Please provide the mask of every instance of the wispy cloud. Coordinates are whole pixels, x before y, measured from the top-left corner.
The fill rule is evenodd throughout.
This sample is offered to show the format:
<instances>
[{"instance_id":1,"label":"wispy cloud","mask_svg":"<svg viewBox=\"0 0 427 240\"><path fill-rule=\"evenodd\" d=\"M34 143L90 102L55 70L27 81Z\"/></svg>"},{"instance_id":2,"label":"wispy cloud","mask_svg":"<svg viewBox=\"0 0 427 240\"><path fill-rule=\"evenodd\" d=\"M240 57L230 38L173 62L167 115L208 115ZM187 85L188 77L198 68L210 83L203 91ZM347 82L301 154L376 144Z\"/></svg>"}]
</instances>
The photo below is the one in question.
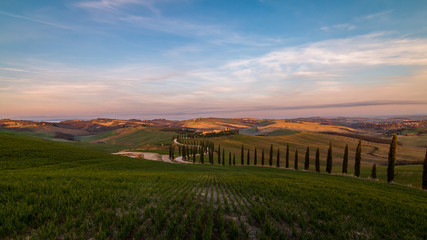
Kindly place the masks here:
<instances>
[{"instance_id":1,"label":"wispy cloud","mask_svg":"<svg viewBox=\"0 0 427 240\"><path fill-rule=\"evenodd\" d=\"M374 13L357 18L356 20L360 21L363 20L370 20L385 16L390 14L395 10L385 10L387 11L383 11L375 13Z\"/></svg>"},{"instance_id":2,"label":"wispy cloud","mask_svg":"<svg viewBox=\"0 0 427 240\"><path fill-rule=\"evenodd\" d=\"M0 14L3 15L10 17L21 19L33 22L51 26L57 28L70 30L74 29L73 27L55 22L45 20L31 17L24 16L16 14L3 11L0 11Z\"/></svg>"},{"instance_id":3,"label":"wispy cloud","mask_svg":"<svg viewBox=\"0 0 427 240\"><path fill-rule=\"evenodd\" d=\"M84 1L76 3L76 7L77 6L91 10L99 10L113 12L120 10L125 7L126 7L130 5L140 5L145 7L155 13L159 13L159 11L155 6L155 1L147 0L100 0L96 1Z\"/></svg>"},{"instance_id":4,"label":"wispy cloud","mask_svg":"<svg viewBox=\"0 0 427 240\"><path fill-rule=\"evenodd\" d=\"M337 30L341 30L350 31L355 29L356 27L355 25L349 24L336 24L338 25L327 26L321 27L321 30L326 31Z\"/></svg>"}]
</instances>

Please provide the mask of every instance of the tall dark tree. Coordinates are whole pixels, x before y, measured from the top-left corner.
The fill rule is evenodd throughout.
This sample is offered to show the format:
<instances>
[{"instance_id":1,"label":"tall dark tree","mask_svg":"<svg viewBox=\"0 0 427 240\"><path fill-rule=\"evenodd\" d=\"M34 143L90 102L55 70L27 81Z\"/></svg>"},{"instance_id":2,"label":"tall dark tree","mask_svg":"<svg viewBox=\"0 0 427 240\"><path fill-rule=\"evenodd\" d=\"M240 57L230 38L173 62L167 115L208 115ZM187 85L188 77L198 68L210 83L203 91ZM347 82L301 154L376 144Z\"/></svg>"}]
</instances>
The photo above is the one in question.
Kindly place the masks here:
<instances>
[{"instance_id":1,"label":"tall dark tree","mask_svg":"<svg viewBox=\"0 0 427 240\"><path fill-rule=\"evenodd\" d=\"M372 180L373 179L376 179L376 164L373 164L371 175Z\"/></svg>"},{"instance_id":2,"label":"tall dark tree","mask_svg":"<svg viewBox=\"0 0 427 240\"><path fill-rule=\"evenodd\" d=\"M244 147L242 144L241 151L241 165L244 165Z\"/></svg>"},{"instance_id":3,"label":"tall dark tree","mask_svg":"<svg viewBox=\"0 0 427 240\"><path fill-rule=\"evenodd\" d=\"M236 165L235 153L234 155L233 153L233 165Z\"/></svg>"},{"instance_id":4,"label":"tall dark tree","mask_svg":"<svg viewBox=\"0 0 427 240\"><path fill-rule=\"evenodd\" d=\"M263 147L262 149L261 164L263 167L265 163L265 155Z\"/></svg>"},{"instance_id":5,"label":"tall dark tree","mask_svg":"<svg viewBox=\"0 0 427 240\"><path fill-rule=\"evenodd\" d=\"M427 151L426 149L425 160L424 158L423 169L422 185L422 187L423 189L427 189Z\"/></svg>"},{"instance_id":6,"label":"tall dark tree","mask_svg":"<svg viewBox=\"0 0 427 240\"><path fill-rule=\"evenodd\" d=\"M287 144L286 155L286 168L289 168L289 160L290 156L289 149L289 144Z\"/></svg>"},{"instance_id":7,"label":"tall dark tree","mask_svg":"<svg viewBox=\"0 0 427 240\"><path fill-rule=\"evenodd\" d=\"M254 154L254 164L256 167L257 163L257 150L255 147Z\"/></svg>"},{"instance_id":8,"label":"tall dark tree","mask_svg":"<svg viewBox=\"0 0 427 240\"><path fill-rule=\"evenodd\" d=\"M387 181L391 183L394 179L395 173L394 171L396 158L397 142L397 135L395 134L394 133L390 147L388 159L387 177Z\"/></svg>"},{"instance_id":9,"label":"tall dark tree","mask_svg":"<svg viewBox=\"0 0 427 240\"><path fill-rule=\"evenodd\" d=\"M197 162L196 161L196 155L197 153L196 148L197 147L193 146L193 152L192 150L193 156L193 163Z\"/></svg>"},{"instance_id":10,"label":"tall dark tree","mask_svg":"<svg viewBox=\"0 0 427 240\"><path fill-rule=\"evenodd\" d=\"M172 156L172 144L169 148L169 157L171 160Z\"/></svg>"},{"instance_id":11,"label":"tall dark tree","mask_svg":"<svg viewBox=\"0 0 427 240\"><path fill-rule=\"evenodd\" d=\"M232 156L230 151L229 153L229 166L233 165L232 164Z\"/></svg>"},{"instance_id":12,"label":"tall dark tree","mask_svg":"<svg viewBox=\"0 0 427 240\"><path fill-rule=\"evenodd\" d=\"M222 149L222 165L225 165L225 149Z\"/></svg>"},{"instance_id":13,"label":"tall dark tree","mask_svg":"<svg viewBox=\"0 0 427 240\"><path fill-rule=\"evenodd\" d=\"M221 149L219 144L218 147L218 164L221 164Z\"/></svg>"},{"instance_id":14,"label":"tall dark tree","mask_svg":"<svg viewBox=\"0 0 427 240\"><path fill-rule=\"evenodd\" d=\"M305 161L304 168L305 170L309 170L309 160L310 162L309 157L310 159L309 154L309 148L308 146L306 152L305 157Z\"/></svg>"},{"instance_id":15,"label":"tall dark tree","mask_svg":"<svg viewBox=\"0 0 427 240\"><path fill-rule=\"evenodd\" d=\"M200 155L200 161L203 165L204 161L204 151L202 147Z\"/></svg>"},{"instance_id":16,"label":"tall dark tree","mask_svg":"<svg viewBox=\"0 0 427 240\"><path fill-rule=\"evenodd\" d=\"M316 151L316 155L315 164L316 172L320 172L320 151L319 146Z\"/></svg>"},{"instance_id":17,"label":"tall dark tree","mask_svg":"<svg viewBox=\"0 0 427 240\"><path fill-rule=\"evenodd\" d=\"M172 160L175 159L175 152L174 154L175 150L175 146L173 144L171 147L171 158Z\"/></svg>"},{"instance_id":18,"label":"tall dark tree","mask_svg":"<svg viewBox=\"0 0 427 240\"><path fill-rule=\"evenodd\" d=\"M359 141L358 145L356 149L355 162L354 173L355 171L355 176L358 177L360 176L360 172L361 158L361 139L359 139Z\"/></svg>"},{"instance_id":19,"label":"tall dark tree","mask_svg":"<svg viewBox=\"0 0 427 240\"><path fill-rule=\"evenodd\" d=\"M247 165L250 165L250 151L248 147L247 154Z\"/></svg>"},{"instance_id":20,"label":"tall dark tree","mask_svg":"<svg viewBox=\"0 0 427 240\"><path fill-rule=\"evenodd\" d=\"M277 152L276 167L279 168L280 166L280 150L278 147Z\"/></svg>"},{"instance_id":21,"label":"tall dark tree","mask_svg":"<svg viewBox=\"0 0 427 240\"><path fill-rule=\"evenodd\" d=\"M294 167L297 171L298 167L298 149L296 149L295 154L295 158Z\"/></svg>"},{"instance_id":22,"label":"tall dark tree","mask_svg":"<svg viewBox=\"0 0 427 240\"><path fill-rule=\"evenodd\" d=\"M270 149L269 162L269 166L272 166L273 162L273 146L272 143Z\"/></svg>"},{"instance_id":23,"label":"tall dark tree","mask_svg":"<svg viewBox=\"0 0 427 240\"><path fill-rule=\"evenodd\" d=\"M329 173L331 173L332 169L332 141L330 141L328 150L327 159L326 171Z\"/></svg>"},{"instance_id":24,"label":"tall dark tree","mask_svg":"<svg viewBox=\"0 0 427 240\"><path fill-rule=\"evenodd\" d=\"M348 155L349 153L348 148L348 144L346 144L344 152L343 160L342 171L343 174L347 174L348 166Z\"/></svg>"}]
</instances>

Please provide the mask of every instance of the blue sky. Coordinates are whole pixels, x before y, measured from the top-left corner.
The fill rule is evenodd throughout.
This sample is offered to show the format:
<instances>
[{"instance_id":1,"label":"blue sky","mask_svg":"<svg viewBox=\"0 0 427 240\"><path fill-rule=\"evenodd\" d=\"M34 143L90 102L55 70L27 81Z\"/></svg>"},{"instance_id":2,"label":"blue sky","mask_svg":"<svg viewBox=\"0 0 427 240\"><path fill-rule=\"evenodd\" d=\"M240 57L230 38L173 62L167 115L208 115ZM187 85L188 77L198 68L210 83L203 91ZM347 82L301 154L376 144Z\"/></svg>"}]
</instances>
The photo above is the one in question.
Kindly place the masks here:
<instances>
[{"instance_id":1,"label":"blue sky","mask_svg":"<svg viewBox=\"0 0 427 240\"><path fill-rule=\"evenodd\" d=\"M416 114L427 114L427 3L423 1L250 1L134 0L28 1L17 0L0 2L0 118L85 118L102 117L150 119L160 117L176 119L213 116L227 117L288 118L314 116L362 116Z\"/></svg>"}]
</instances>

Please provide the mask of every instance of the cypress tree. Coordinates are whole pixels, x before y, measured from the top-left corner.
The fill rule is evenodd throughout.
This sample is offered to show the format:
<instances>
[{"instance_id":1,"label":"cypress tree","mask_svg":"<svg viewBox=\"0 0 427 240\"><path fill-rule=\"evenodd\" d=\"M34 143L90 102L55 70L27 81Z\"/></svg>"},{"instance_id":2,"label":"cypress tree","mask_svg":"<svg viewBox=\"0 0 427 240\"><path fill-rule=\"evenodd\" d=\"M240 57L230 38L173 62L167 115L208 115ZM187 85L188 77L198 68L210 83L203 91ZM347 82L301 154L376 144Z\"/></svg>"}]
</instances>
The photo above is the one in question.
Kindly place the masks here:
<instances>
[{"instance_id":1,"label":"cypress tree","mask_svg":"<svg viewBox=\"0 0 427 240\"><path fill-rule=\"evenodd\" d=\"M276 167L279 168L280 166L280 150L278 147L277 154Z\"/></svg>"},{"instance_id":2,"label":"cypress tree","mask_svg":"<svg viewBox=\"0 0 427 240\"><path fill-rule=\"evenodd\" d=\"M182 148L182 157L184 161L186 157L186 155L185 146L180 147Z\"/></svg>"},{"instance_id":3,"label":"cypress tree","mask_svg":"<svg viewBox=\"0 0 427 240\"><path fill-rule=\"evenodd\" d=\"M236 165L235 154L233 154L233 165Z\"/></svg>"},{"instance_id":4,"label":"cypress tree","mask_svg":"<svg viewBox=\"0 0 427 240\"><path fill-rule=\"evenodd\" d=\"M250 165L250 151L248 147L247 154L247 165Z\"/></svg>"},{"instance_id":5,"label":"cypress tree","mask_svg":"<svg viewBox=\"0 0 427 240\"><path fill-rule=\"evenodd\" d=\"M328 173L331 173L332 167L332 141L330 141L328 151L327 160L327 164L326 169Z\"/></svg>"},{"instance_id":6,"label":"cypress tree","mask_svg":"<svg viewBox=\"0 0 427 240\"><path fill-rule=\"evenodd\" d=\"M371 176L372 179L376 179L376 164L373 164Z\"/></svg>"},{"instance_id":7,"label":"cypress tree","mask_svg":"<svg viewBox=\"0 0 427 240\"><path fill-rule=\"evenodd\" d=\"M196 147L193 146L193 163L197 162L196 161Z\"/></svg>"},{"instance_id":8,"label":"cypress tree","mask_svg":"<svg viewBox=\"0 0 427 240\"><path fill-rule=\"evenodd\" d=\"M172 144L169 149L169 157L171 160L172 156Z\"/></svg>"},{"instance_id":9,"label":"cypress tree","mask_svg":"<svg viewBox=\"0 0 427 240\"><path fill-rule=\"evenodd\" d=\"M175 151L174 148L175 148L173 144L171 147L172 148L171 151L171 159L173 160L175 158L174 151Z\"/></svg>"},{"instance_id":10,"label":"cypress tree","mask_svg":"<svg viewBox=\"0 0 427 240\"><path fill-rule=\"evenodd\" d=\"M221 164L221 149L219 144L218 147L218 164Z\"/></svg>"},{"instance_id":11,"label":"cypress tree","mask_svg":"<svg viewBox=\"0 0 427 240\"><path fill-rule=\"evenodd\" d=\"M254 154L254 164L256 167L257 163L257 150L255 147Z\"/></svg>"},{"instance_id":12,"label":"cypress tree","mask_svg":"<svg viewBox=\"0 0 427 240\"><path fill-rule=\"evenodd\" d=\"M427 149L426 151L423 167L423 172L422 183L422 187L423 189L427 189Z\"/></svg>"},{"instance_id":13,"label":"cypress tree","mask_svg":"<svg viewBox=\"0 0 427 240\"><path fill-rule=\"evenodd\" d=\"M356 149L355 162L355 167L354 172L355 170L355 176L358 177L360 176L360 172L361 158L361 139L359 139L359 141L358 145Z\"/></svg>"},{"instance_id":14,"label":"cypress tree","mask_svg":"<svg viewBox=\"0 0 427 240\"><path fill-rule=\"evenodd\" d=\"M241 151L241 165L244 165L244 147L242 144Z\"/></svg>"},{"instance_id":15,"label":"cypress tree","mask_svg":"<svg viewBox=\"0 0 427 240\"><path fill-rule=\"evenodd\" d=\"M343 174L347 174L348 164L348 144L346 144L343 158L342 172Z\"/></svg>"},{"instance_id":16,"label":"cypress tree","mask_svg":"<svg viewBox=\"0 0 427 240\"><path fill-rule=\"evenodd\" d=\"M395 174L394 171L395 163L396 159L397 141L397 135L395 134L394 133L390 147L388 159L387 177L387 181L391 183L394 179Z\"/></svg>"},{"instance_id":17,"label":"cypress tree","mask_svg":"<svg viewBox=\"0 0 427 240\"><path fill-rule=\"evenodd\" d=\"M270 151L269 162L269 166L272 166L273 160L273 146L271 143Z\"/></svg>"},{"instance_id":18,"label":"cypress tree","mask_svg":"<svg viewBox=\"0 0 427 240\"><path fill-rule=\"evenodd\" d=\"M232 164L232 159L231 152L229 152L229 166L233 165Z\"/></svg>"},{"instance_id":19,"label":"cypress tree","mask_svg":"<svg viewBox=\"0 0 427 240\"><path fill-rule=\"evenodd\" d=\"M289 156L290 158L289 154L290 156L289 151L289 144L287 144L286 155L286 168L289 168Z\"/></svg>"},{"instance_id":20,"label":"cypress tree","mask_svg":"<svg viewBox=\"0 0 427 240\"><path fill-rule=\"evenodd\" d=\"M320 151L319 146L316 151L316 155L315 164L316 172L320 172Z\"/></svg>"},{"instance_id":21,"label":"cypress tree","mask_svg":"<svg viewBox=\"0 0 427 240\"><path fill-rule=\"evenodd\" d=\"M298 150L296 148L295 154L295 158L294 167L297 171L298 169Z\"/></svg>"},{"instance_id":22,"label":"cypress tree","mask_svg":"<svg viewBox=\"0 0 427 240\"><path fill-rule=\"evenodd\" d=\"M265 157L264 150L262 147L262 154L261 163L263 167L265 163Z\"/></svg>"},{"instance_id":23,"label":"cypress tree","mask_svg":"<svg viewBox=\"0 0 427 240\"><path fill-rule=\"evenodd\" d=\"M222 165L225 165L225 149L223 149L222 152Z\"/></svg>"},{"instance_id":24,"label":"cypress tree","mask_svg":"<svg viewBox=\"0 0 427 240\"><path fill-rule=\"evenodd\" d=\"M202 148L200 155L200 161L203 165L204 161L204 151Z\"/></svg>"},{"instance_id":25,"label":"cypress tree","mask_svg":"<svg viewBox=\"0 0 427 240\"><path fill-rule=\"evenodd\" d=\"M305 161L304 168L305 170L309 170L309 148L308 146L306 152L305 157Z\"/></svg>"}]
</instances>

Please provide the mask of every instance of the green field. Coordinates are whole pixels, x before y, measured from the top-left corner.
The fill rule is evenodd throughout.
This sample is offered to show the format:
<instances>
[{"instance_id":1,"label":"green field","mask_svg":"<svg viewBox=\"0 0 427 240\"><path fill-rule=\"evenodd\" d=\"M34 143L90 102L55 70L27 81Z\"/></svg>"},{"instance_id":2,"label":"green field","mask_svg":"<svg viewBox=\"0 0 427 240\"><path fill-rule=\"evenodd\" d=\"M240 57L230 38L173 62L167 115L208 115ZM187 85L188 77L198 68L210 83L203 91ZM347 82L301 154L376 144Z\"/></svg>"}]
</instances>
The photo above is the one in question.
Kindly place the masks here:
<instances>
[{"instance_id":1,"label":"green field","mask_svg":"<svg viewBox=\"0 0 427 240\"><path fill-rule=\"evenodd\" d=\"M166 131L164 128L150 127L145 127L134 130L122 129L104 132L96 135L84 136L76 138L81 142L74 142L75 145L82 146L87 148L110 153L117 152L121 150L144 148L155 148L156 150L167 149L164 146L172 144L172 138L178 133L170 131Z\"/></svg>"},{"instance_id":2,"label":"green field","mask_svg":"<svg viewBox=\"0 0 427 240\"><path fill-rule=\"evenodd\" d=\"M73 145L8 134L0 134L0 238L69 239L128 239L132 238L149 239L367 239L427 239L427 192L403 186L342 176L274 168L171 164L116 156Z\"/></svg>"}]
</instances>

